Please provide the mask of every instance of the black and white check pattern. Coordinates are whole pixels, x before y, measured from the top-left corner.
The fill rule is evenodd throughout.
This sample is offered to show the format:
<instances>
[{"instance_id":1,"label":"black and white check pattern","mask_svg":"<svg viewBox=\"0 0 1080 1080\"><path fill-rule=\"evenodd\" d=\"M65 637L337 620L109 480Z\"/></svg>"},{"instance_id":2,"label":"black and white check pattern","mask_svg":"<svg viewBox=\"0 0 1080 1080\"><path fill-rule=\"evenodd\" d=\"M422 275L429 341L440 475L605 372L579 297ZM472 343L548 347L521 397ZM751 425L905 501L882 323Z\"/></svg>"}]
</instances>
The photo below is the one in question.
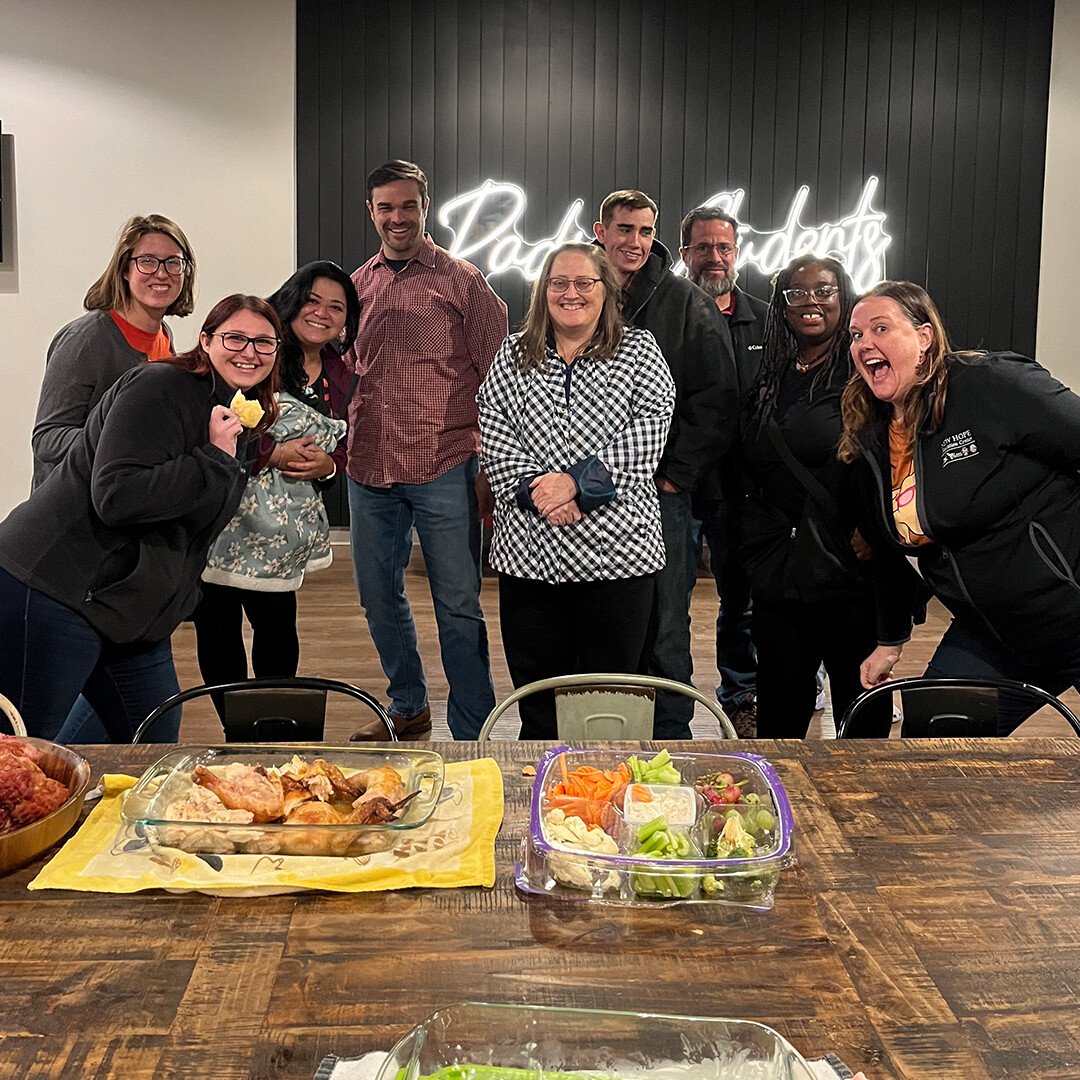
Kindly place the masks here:
<instances>
[{"instance_id":1,"label":"black and white check pattern","mask_svg":"<svg viewBox=\"0 0 1080 1080\"><path fill-rule=\"evenodd\" d=\"M573 366L567 402L565 362L550 348L544 368L521 373L512 359L510 346L518 335L510 335L500 348L479 393L483 468L495 494L494 534L489 560L495 569L514 576L554 583L614 579L641 575L661 568L665 562L658 500L653 479L665 443L675 401L675 388L666 363L650 332L628 327L618 353L609 361L578 360ZM525 478L548 472L560 472L595 453L612 475L617 497L573 525L557 527L516 505L516 491Z\"/></svg>"}]
</instances>

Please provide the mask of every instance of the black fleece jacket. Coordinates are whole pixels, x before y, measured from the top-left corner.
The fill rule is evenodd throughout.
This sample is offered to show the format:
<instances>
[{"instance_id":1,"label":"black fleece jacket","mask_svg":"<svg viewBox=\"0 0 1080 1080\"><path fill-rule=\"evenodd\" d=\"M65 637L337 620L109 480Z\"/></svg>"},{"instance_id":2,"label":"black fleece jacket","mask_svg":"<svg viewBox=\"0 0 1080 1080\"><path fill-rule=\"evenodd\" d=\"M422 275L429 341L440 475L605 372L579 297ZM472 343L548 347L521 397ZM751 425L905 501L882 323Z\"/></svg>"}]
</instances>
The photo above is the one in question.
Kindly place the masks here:
<instances>
[{"instance_id":1,"label":"black fleece jacket","mask_svg":"<svg viewBox=\"0 0 1080 1080\"><path fill-rule=\"evenodd\" d=\"M149 642L165 639L194 608L199 598L198 581L211 543L236 511L248 476L243 464L209 442L209 417L214 404L227 404L233 392L213 373L198 377L164 361L131 369L106 391L60 464L37 489L0 524L0 564L9 574L83 616L105 640L116 643ZM238 456L248 439L241 436Z\"/></svg>"},{"instance_id":2,"label":"black fleece jacket","mask_svg":"<svg viewBox=\"0 0 1080 1080\"><path fill-rule=\"evenodd\" d=\"M917 516L932 545L901 549L892 518L887 426L889 410L883 409L876 423L862 433L864 469L879 526L895 548L916 555L924 580L959 620L992 637L1027 663L1053 663L1057 653L1072 650L1080 634L1080 443L1080 399L1035 362L1013 353L997 353L950 361L944 419L939 431L920 433L914 449Z\"/></svg>"},{"instance_id":3,"label":"black fleece jacket","mask_svg":"<svg viewBox=\"0 0 1080 1080\"><path fill-rule=\"evenodd\" d=\"M649 330L656 340L672 374L676 389L675 408L666 445L657 473L683 491L692 493L703 476L712 471L737 434L738 386L730 332L714 301L688 279L671 273L671 256L663 244L655 240L646 264L633 275L622 311L627 324Z\"/></svg>"}]
</instances>

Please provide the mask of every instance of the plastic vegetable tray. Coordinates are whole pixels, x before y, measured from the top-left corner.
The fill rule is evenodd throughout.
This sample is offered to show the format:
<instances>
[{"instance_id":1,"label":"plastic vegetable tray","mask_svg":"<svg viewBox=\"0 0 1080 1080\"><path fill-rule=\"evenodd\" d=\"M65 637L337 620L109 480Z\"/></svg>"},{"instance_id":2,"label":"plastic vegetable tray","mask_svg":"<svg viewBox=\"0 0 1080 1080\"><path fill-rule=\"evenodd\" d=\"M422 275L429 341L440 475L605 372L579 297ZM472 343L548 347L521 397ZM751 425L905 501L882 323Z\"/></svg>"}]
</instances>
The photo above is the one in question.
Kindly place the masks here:
<instances>
[{"instance_id":1,"label":"plastic vegetable tray","mask_svg":"<svg viewBox=\"0 0 1080 1080\"><path fill-rule=\"evenodd\" d=\"M603 843L618 850L598 853L566 838L549 817L549 791L561 778L560 756L565 753L568 770L585 764L600 769L614 769L629 756L621 750L556 747L546 752L538 764L528 831L516 869L516 885L521 891L579 901L639 905L714 902L761 910L771 910L781 870L794 865L794 826L789 799L774 769L762 756L751 754L674 753L669 756L684 785L694 786L696 780L716 772L730 772L746 794L754 793L760 802L712 807L700 796L695 824L668 828L668 833L677 834L681 857L637 856L641 826L626 822L619 804L605 818L604 830L615 843L600 838ZM750 825L756 844L750 857L707 858L709 842L721 832L732 811ZM755 827L761 808L770 812L773 827L763 830Z\"/></svg>"}]
</instances>

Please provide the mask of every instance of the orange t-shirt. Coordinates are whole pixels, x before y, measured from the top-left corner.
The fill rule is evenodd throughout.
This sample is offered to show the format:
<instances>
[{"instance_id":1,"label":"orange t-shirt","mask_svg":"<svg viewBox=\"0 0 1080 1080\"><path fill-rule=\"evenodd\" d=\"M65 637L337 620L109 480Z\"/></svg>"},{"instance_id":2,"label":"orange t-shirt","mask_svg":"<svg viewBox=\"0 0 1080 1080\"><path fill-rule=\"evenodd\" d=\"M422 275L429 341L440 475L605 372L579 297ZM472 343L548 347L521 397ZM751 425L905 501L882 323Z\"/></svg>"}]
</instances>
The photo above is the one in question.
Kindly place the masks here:
<instances>
[{"instance_id":1,"label":"orange t-shirt","mask_svg":"<svg viewBox=\"0 0 1080 1080\"><path fill-rule=\"evenodd\" d=\"M894 421L889 424L889 440L892 492L892 506L895 527L902 543L909 546L918 546L931 543L930 539L925 536L917 514L916 499L916 481L913 463L913 449L903 426Z\"/></svg>"},{"instance_id":2,"label":"orange t-shirt","mask_svg":"<svg viewBox=\"0 0 1080 1080\"><path fill-rule=\"evenodd\" d=\"M173 353L171 341L163 325L155 332L147 332L126 321L117 311L111 310L110 315L128 343L135 350L146 354L149 361L156 361L169 356Z\"/></svg>"}]
</instances>

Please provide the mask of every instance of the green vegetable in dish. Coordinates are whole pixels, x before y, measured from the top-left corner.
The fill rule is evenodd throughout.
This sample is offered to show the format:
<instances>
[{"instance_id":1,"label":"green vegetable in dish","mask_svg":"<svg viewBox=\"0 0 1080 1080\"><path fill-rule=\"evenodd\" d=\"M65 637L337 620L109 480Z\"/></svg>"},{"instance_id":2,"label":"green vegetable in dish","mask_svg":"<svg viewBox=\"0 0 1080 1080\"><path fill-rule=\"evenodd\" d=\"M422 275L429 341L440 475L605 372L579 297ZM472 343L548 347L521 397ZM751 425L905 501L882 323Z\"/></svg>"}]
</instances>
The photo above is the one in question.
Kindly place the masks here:
<instances>
[{"instance_id":1,"label":"green vegetable in dish","mask_svg":"<svg viewBox=\"0 0 1080 1080\"><path fill-rule=\"evenodd\" d=\"M670 753L665 749L659 752L651 761L646 762L633 755L626 759L634 782L647 784L672 785L678 785L682 783L681 775L671 762Z\"/></svg>"},{"instance_id":2,"label":"green vegetable in dish","mask_svg":"<svg viewBox=\"0 0 1080 1080\"><path fill-rule=\"evenodd\" d=\"M681 831L669 829L665 818L660 816L638 828L636 836L637 847L633 854L637 856L645 855L661 860L690 860L700 858L700 852L690 839ZM631 886L636 894L645 896L667 898L687 898L696 891L699 879L697 875L675 872L676 868L667 868L658 864L647 872L638 872L631 875Z\"/></svg>"}]
</instances>

